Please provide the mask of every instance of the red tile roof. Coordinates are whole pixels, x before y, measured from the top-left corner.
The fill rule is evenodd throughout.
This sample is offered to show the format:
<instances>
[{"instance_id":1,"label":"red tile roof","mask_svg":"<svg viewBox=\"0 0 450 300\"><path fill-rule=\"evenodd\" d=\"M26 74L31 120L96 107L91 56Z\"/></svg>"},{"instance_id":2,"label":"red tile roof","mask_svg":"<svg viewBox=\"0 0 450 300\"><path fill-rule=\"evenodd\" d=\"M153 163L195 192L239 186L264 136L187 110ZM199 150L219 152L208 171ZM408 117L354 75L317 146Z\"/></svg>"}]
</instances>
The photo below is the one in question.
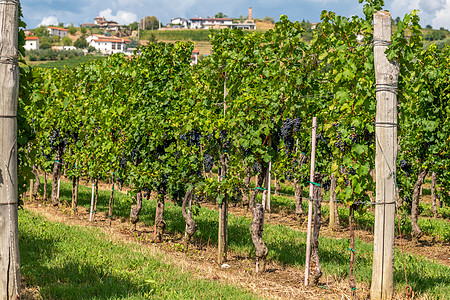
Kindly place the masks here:
<instances>
[{"instance_id":1,"label":"red tile roof","mask_svg":"<svg viewBox=\"0 0 450 300\"><path fill-rule=\"evenodd\" d=\"M36 36L26 36L25 40L38 40L40 39Z\"/></svg>"},{"instance_id":2,"label":"red tile roof","mask_svg":"<svg viewBox=\"0 0 450 300\"><path fill-rule=\"evenodd\" d=\"M62 28L56 27L48 27L49 29L53 29L63 31L68 31L70 30Z\"/></svg>"}]
</instances>

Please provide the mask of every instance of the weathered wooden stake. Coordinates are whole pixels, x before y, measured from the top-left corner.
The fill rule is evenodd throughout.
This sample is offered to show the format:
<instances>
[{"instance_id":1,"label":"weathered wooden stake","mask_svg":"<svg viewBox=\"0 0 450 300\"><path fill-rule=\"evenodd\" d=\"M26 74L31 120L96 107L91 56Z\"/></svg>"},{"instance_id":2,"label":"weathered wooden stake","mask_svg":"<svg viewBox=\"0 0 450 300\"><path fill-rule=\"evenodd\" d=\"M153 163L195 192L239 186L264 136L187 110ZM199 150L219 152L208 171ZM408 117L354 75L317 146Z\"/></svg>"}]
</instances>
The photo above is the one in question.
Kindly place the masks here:
<instances>
[{"instance_id":1,"label":"weathered wooden stake","mask_svg":"<svg viewBox=\"0 0 450 300\"><path fill-rule=\"evenodd\" d=\"M371 299L391 299L394 291L394 241L396 196L395 184L396 158L398 149L397 142L397 99L396 95L399 69L398 63L387 59L385 52L391 41L391 13L383 11L379 11L374 14L374 60L376 84L376 95L377 105L375 129L376 135L376 153L375 164L376 182L374 244Z\"/></svg>"},{"instance_id":2,"label":"weathered wooden stake","mask_svg":"<svg viewBox=\"0 0 450 300\"><path fill-rule=\"evenodd\" d=\"M95 184L93 181L92 188L91 200L90 211L90 216L89 220L91 223L93 215L94 210L93 212L95 193Z\"/></svg>"},{"instance_id":3,"label":"weathered wooden stake","mask_svg":"<svg viewBox=\"0 0 450 300\"><path fill-rule=\"evenodd\" d=\"M29 195L29 200L32 201L33 199L33 179L30 179Z\"/></svg>"},{"instance_id":4,"label":"weathered wooden stake","mask_svg":"<svg viewBox=\"0 0 450 300\"><path fill-rule=\"evenodd\" d=\"M18 53L18 9L19 1L3 0L0 3L0 118L0 240L0 299L17 299L20 294L20 263L18 239L18 191L17 168L17 113L19 78Z\"/></svg>"},{"instance_id":5,"label":"weathered wooden stake","mask_svg":"<svg viewBox=\"0 0 450 300\"><path fill-rule=\"evenodd\" d=\"M313 117L312 125L311 144L311 156L310 179L310 186L308 206L308 216L307 239L306 251L305 272L305 280L304 284L306 287L309 283L310 264L311 248L311 232L312 224L313 202L312 203L314 187L313 185L315 172L315 157L316 139L316 135L317 121L316 117Z\"/></svg>"}]
</instances>

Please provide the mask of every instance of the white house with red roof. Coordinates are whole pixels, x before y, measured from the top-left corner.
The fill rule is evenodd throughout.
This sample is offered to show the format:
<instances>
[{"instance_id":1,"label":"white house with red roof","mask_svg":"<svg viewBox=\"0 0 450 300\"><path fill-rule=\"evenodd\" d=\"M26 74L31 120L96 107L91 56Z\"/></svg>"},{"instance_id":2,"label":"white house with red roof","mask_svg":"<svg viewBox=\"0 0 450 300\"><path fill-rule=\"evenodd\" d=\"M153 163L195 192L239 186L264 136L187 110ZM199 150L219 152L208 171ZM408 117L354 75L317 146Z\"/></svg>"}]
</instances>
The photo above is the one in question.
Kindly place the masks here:
<instances>
[{"instance_id":1,"label":"white house with red roof","mask_svg":"<svg viewBox=\"0 0 450 300\"><path fill-rule=\"evenodd\" d=\"M191 29L201 29L220 28L226 28L231 25L233 24L233 19L229 18L204 18L200 17L198 18L192 18L190 19L191 25Z\"/></svg>"},{"instance_id":2,"label":"white house with red roof","mask_svg":"<svg viewBox=\"0 0 450 300\"><path fill-rule=\"evenodd\" d=\"M25 44L24 46L25 50L35 50L39 49L39 38L36 36L26 36L25 40Z\"/></svg>"},{"instance_id":3,"label":"white house with red roof","mask_svg":"<svg viewBox=\"0 0 450 300\"><path fill-rule=\"evenodd\" d=\"M87 43L103 54L108 54L123 53L126 49L126 44L132 41L128 39L119 38L112 36L107 36L94 34L86 38Z\"/></svg>"},{"instance_id":4,"label":"white house with red roof","mask_svg":"<svg viewBox=\"0 0 450 300\"><path fill-rule=\"evenodd\" d=\"M60 36L61 38L63 37L67 37L69 32L69 30L67 29L56 27L48 27L49 34L52 36Z\"/></svg>"}]
</instances>

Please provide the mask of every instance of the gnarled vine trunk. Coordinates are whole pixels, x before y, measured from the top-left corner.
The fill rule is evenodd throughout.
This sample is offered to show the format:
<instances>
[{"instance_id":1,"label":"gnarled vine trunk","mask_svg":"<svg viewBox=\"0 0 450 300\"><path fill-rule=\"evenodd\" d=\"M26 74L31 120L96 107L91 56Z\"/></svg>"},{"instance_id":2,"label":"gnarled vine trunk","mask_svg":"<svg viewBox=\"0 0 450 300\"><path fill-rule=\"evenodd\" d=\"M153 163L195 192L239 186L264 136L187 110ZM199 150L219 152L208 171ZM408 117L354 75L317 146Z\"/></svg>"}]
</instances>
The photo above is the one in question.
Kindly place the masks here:
<instances>
[{"instance_id":1,"label":"gnarled vine trunk","mask_svg":"<svg viewBox=\"0 0 450 300\"><path fill-rule=\"evenodd\" d=\"M412 198L411 215L411 219L412 231L411 231L413 242L417 243L418 239L422 236L422 232L419 226L418 225L418 213L420 197L420 191L421 187L428 172L427 168L423 170L419 170L418 178L414 186L414 189Z\"/></svg>"},{"instance_id":2,"label":"gnarled vine trunk","mask_svg":"<svg viewBox=\"0 0 450 300\"><path fill-rule=\"evenodd\" d=\"M249 167L247 171L246 170L246 175L244 179L244 184L242 194L242 206L244 207L248 207L249 205L249 199L250 187L251 175L251 171Z\"/></svg>"},{"instance_id":3,"label":"gnarled vine trunk","mask_svg":"<svg viewBox=\"0 0 450 300\"><path fill-rule=\"evenodd\" d=\"M299 183L299 181L296 177L293 182L294 182L294 186L295 202L295 213L298 218L300 218L304 215L304 211L302 203L303 189L303 185L302 187Z\"/></svg>"},{"instance_id":4,"label":"gnarled vine trunk","mask_svg":"<svg viewBox=\"0 0 450 300\"><path fill-rule=\"evenodd\" d=\"M130 220L133 226L133 230L136 230L136 225L139 220L139 214L142 208L142 193L140 190L136 195L135 200L136 198L136 204L131 207L130 216Z\"/></svg>"},{"instance_id":5,"label":"gnarled vine trunk","mask_svg":"<svg viewBox=\"0 0 450 300\"><path fill-rule=\"evenodd\" d=\"M78 212L78 191L79 181L79 177L75 176L72 179L72 213L75 214Z\"/></svg>"},{"instance_id":6,"label":"gnarled vine trunk","mask_svg":"<svg viewBox=\"0 0 450 300\"><path fill-rule=\"evenodd\" d=\"M109 226L111 226L112 220L112 214L114 199L114 182L113 180L112 186L111 193L109 201L108 215L109 221Z\"/></svg>"},{"instance_id":7,"label":"gnarled vine trunk","mask_svg":"<svg viewBox=\"0 0 450 300\"><path fill-rule=\"evenodd\" d=\"M158 194L157 197L157 203L155 219L154 240L156 242L161 242L163 236L166 223L163 218L165 202L165 195L163 194Z\"/></svg>"},{"instance_id":8,"label":"gnarled vine trunk","mask_svg":"<svg viewBox=\"0 0 450 300\"><path fill-rule=\"evenodd\" d=\"M48 181L48 177L46 172L44 172L44 185L43 192L44 196L42 197L44 197L44 201L48 200L47 199L47 189Z\"/></svg>"},{"instance_id":9,"label":"gnarled vine trunk","mask_svg":"<svg viewBox=\"0 0 450 300\"><path fill-rule=\"evenodd\" d=\"M264 242L262 237L263 233L264 219L264 209L262 204L255 202L259 189L255 188L251 194L250 201L249 205L253 215L253 221L251 224L251 231L252 241L255 247L256 261L256 272L264 272L265 268L266 258L268 253L268 249ZM264 183L265 175L268 168L262 164L262 168L261 172L257 177L257 187L262 187Z\"/></svg>"},{"instance_id":10,"label":"gnarled vine trunk","mask_svg":"<svg viewBox=\"0 0 450 300\"><path fill-rule=\"evenodd\" d=\"M40 183L40 179L35 165L33 165L32 168L32 173L34 174L35 178L35 183L34 183L32 195L33 199L36 199L39 193Z\"/></svg>"},{"instance_id":11,"label":"gnarled vine trunk","mask_svg":"<svg viewBox=\"0 0 450 300\"><path fill-rule=\"evenodd\" d=\"M295 212L298 218L301 218L304 214L304 212L302 203L303 191L303 186L301 186L298 177L294 178L294 187L295 199L296 207ZM307 158L307 156L303 153L302 152L300 158L298 162L299 163L298 168L300 169L305 162L306 164ZM296 151L299 151L297 147Z\"/></svg>"},{"instance_id":12,"label":"gnarled vine trunk","mask_svg":"<svg viewBox=\"0 0 450 300\"><path fill-rule=\"evenodd\" d=\"M95 179L95 191L94 206L94 217L97 212L98 195L98 179Z\"/></svg>"},{"instance_id":13,"label":"gnarled vine trunk","mask_svg":"<svg viewBox=\"0 0 450 300\"><path fill-rule=\"evenodd\" d=\"M280 183L277 177L275 175L274 190L274 194L277 196L281 195L280 194L280 190L281 188Z\"/></svg>"},{"instance_id":14,"label":"gnarled vine trunk","mask_svg":"<svg viewBox=\"0 0 450 300\"><path fill-rule=\"evenodd\" d=\"M338 228L339 222L339 218L337 202L336 195L337 177L333 174L331 174L330 196L330 214L329 225L332 230L334 230Z\"/></svg>"},{"instance_id":15,"label":"gnarled vine trunk","mask_svg":"<svg viewBox=\"0 0 450 300\"><path fill-rule=\"evenodd\" d=\"M321 215L321 204L323 195L322 194L322 188L319 186L314 186L313 189L314 213L313 224L313 233L311 243L311 285L317 285L322 275L319 254L319 238ZM321 184L322 182L322 177L320 173L315 173L314 182Z\"/></svg>"},{"instance_id":16,"label":"gnarled vine trunk","mask_svg":"<svg viewBox=\"0 0 450 300\"><path fill-rule=\"evenodd\" d=\"M187 251L191 238L197 230L197 226L195 222L192 217L191 211L186 209L186 205L188 205L192 200L193 190L189 190L191 191L188 191L183 199L182 206L182 213L186 223L186 227L184 239L183 240L184 250Z\"/></svg>"},{"instance_id":17,"label":"gnarled vine trunk","mask_svg":"<svg viewBox=\"0 0 450 300\"><path fill-rule=\"evenodd\" d=\"M60 202L59 200L58 185L58 181L60 177L61 170L61 166L60 157L61 157L58 150L56 156L56 158L53 166L52 181L52 195L51 193L52 202L53 206L59 206Z\"/></svg>"},{"instance_id":18,"label":"gnarled vine trunk","mask_svg":"<svg viewBox=\"0 0 450 300\"><path fill-rule=\"evenodd\" d=\"M432 173L431 191L431 198L432 202L431 211L434 217L436 218L437 216L437 211L436 194L435 188L436 186L436 176L437 176L435 172Z\"/></svg>"}]
</instances>

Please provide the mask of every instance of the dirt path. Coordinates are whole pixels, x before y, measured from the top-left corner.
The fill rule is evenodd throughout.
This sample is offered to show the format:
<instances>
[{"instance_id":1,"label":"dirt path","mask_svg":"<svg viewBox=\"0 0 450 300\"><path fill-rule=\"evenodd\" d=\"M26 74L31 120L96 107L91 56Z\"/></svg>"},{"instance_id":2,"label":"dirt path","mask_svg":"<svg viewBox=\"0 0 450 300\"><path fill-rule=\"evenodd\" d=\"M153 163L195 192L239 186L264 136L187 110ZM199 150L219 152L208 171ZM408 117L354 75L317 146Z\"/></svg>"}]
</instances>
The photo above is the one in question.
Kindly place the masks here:
<instances>
[{"instance_id":1,"label":"dirt path","mask_svg":"<svg viewBox=\"0 0 450 300\"><path fill-rule=\"evenodd\" d=\"M80 206L78 215L71 215L71 208L55 208L51 206L45 206L40 202L31 202L25 201L24 209L40 214L50 221L85 227L91 226L99 228L106 233L112 240L130 243L138 243L159 257L163 257L165 263L177 266L184 271L192 273L194 277L210 280L215 280L247 289L265 298L286 299L350 299L350 291L347 281L337 281L333 276L323 277L321 283L321 287L303 287L304 271L288 266L284 266L273 263L269 263L267 272L263 274L254 274L254 260L229 252L227 264L231 267L225 268L219 267L215 260L216 249L211 246L195 245L186 253L180 252L180 236L166 235L165 242L156 244L151 241L153 229L138 223L136 232L131 231L128 223L117 220L113 220L111 227L107 226L108 222L106 214L97 214L93 223L89 222L89 212L84 208ZM368 296L369 287L365 284L359 284L359 292L355 299L364 299Z\"/></svg>"}]
</instances>

